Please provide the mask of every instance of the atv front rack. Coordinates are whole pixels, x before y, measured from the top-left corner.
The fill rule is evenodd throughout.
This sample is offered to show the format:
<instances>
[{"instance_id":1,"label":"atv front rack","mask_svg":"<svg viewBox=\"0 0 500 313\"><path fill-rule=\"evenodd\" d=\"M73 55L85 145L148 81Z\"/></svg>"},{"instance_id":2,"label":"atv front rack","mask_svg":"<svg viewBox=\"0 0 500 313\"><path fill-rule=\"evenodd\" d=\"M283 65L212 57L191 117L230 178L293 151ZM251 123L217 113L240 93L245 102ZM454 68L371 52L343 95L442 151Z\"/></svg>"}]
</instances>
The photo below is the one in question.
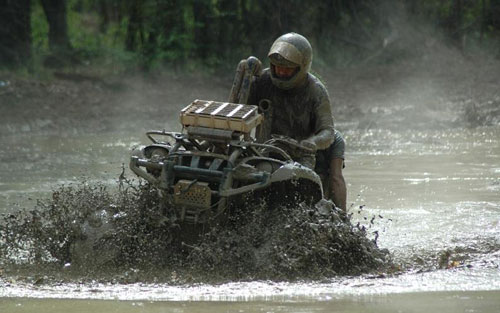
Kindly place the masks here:
<instances>
[{"instance_id":1,"label":"atv front rack","mask_svg":"<svg viewBox=\"0 0 500 313\"><path fill-rule=\"evenodd\" d=\"M199 100L195 100L181 111L180 116L181 124L185 127L193 126L196 127L203 127L213 129L236 131L244 134L248 134L262 122L263 117L258 112L258 107L251 105Z\"/></svg>"}]
</instances>

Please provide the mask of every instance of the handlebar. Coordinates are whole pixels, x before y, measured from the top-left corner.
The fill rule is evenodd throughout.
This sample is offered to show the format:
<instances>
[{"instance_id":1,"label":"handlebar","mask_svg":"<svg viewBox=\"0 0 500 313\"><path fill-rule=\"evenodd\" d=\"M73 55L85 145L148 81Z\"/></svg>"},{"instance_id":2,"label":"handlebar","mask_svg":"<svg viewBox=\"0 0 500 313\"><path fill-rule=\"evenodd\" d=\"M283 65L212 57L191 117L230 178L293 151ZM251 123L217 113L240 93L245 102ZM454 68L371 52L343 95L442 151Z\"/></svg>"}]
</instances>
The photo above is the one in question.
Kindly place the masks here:
<instances>
[{"instance_id":1,"label":"handlebar","mask_svg":"<svg viewBox=\"0 0 500 313\"><path fill-rule=\"evenodd\" d=\"M290 146L301 151L302 151L307 154L315 154L314 150L309 148L302 145L294 139L289 137L283 136L279 136L281 137L274 137L264 143L272 145L278 143L276 144L281 144L286 146Z\"/></svg>"},{"instance_id":2,"label":"handlebar","mask_svg":"<svg viewBox=\"0 0 500 313\"><path fill-rule=\"evenodd\" d=\"M146 132L146 136L154 143L156 144L163 143L158 141L151 135L156 135L170 137L177 141L177 140L181 140L185 138L186 138L184 134L177 132L170 132L154 130L151 130Z\"/></svg>"}]
</instances>

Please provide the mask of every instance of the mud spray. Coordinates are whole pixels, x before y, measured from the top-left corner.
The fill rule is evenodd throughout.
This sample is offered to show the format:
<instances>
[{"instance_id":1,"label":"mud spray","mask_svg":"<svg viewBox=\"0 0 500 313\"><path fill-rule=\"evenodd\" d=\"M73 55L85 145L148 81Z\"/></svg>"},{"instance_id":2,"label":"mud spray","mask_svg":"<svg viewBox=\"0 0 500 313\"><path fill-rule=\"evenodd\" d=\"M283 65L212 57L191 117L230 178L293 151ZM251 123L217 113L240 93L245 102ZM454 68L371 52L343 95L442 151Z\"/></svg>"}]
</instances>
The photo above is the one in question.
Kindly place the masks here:
<instances>
[{"instance_id":1,"label":"mud spray","mask_svg":"<svg viewBox=\"0 0 500 313\"><path fill-rule=\"evenodd\" d=\"M214 283L227 281L264 279L292 281L330 278L342 275L355 275L389 270L392 265L388 251L379 249L374 240L368 239L365 229L352 224L349 216L325 200L311 206L303 205L269 207L264 203L250 205L232 210L224 222L206 227L195 242L184 243L185 227L165 218L156 190L148 185L122 180L119 187L112 191L104 185L83 182L74 185L62 186L53 192L51 199L40 200L34 208L3 216L0 226L0 258L5 275L38 283L48 283L74 281L96 281L121 283L142 282L163 282L177 284L200 282Z\"/></svg>"}]
</instances>

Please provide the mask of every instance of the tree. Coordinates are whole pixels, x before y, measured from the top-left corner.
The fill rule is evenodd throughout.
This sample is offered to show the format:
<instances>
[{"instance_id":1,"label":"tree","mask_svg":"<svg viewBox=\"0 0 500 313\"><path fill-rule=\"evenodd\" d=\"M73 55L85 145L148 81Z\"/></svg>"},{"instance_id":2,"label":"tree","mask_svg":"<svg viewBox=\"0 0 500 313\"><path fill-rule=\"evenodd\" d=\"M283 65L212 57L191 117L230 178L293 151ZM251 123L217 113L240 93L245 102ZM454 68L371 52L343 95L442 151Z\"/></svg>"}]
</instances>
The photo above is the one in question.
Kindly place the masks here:
<instances>
[{"instance_id":1,"label":"tree","mask_svg":"<svg viewBox=\"0 0 500 313\"><path fill-rule=\"evenodd\" d=\"M66 0L41 0L41 3L46 16L49 27L49 45L51 52L57 56L62 56L66 54L71 48L70 41L68 36L68 32L66 12Z\"/></svg>"},{"instance_id":2,"label":"tree","mask_svg":"<svg viewBox=\"0 0 500 313\"><path fill-rule=\"evenodd\" d=\"M463 45L464 32L463 25L463 17L464 13L463 0L454 0L453 3L452 16L451 20L452 28L451 37L457 47L458 47L462 50L464 48Z\"/></svg>"},{"instance_id":3,"label":"tree","mask_svg":"<svg viewBox=\"0 0 500 313\"><path fill-rule=\"evenodd\" d=\"M213 25L213 18L214 16L213 7L209 1L205 0L199 0L193 3L194 32L194 39L196 43L195 52L197 56L204 60L208 58L214 49L212 47L212 43L214 38L212 28L211 30L211 25Z\"/></svg>"},{"instance_id":4,"label":"tree","mask_svg":"<svg viewBox=\"0 0 500 313\"><path fill-rule=\"evenodd\" d=\"M137 36L139 36L139 40L142 45L144 41L143 38L143 27L141 9L141 1L137 0L132 0L129 7L129 23L128 23L126 39L125 44L125 49L128 51L135 51L137 47Z\"/></svg>"},{"instance_id":5,"label":"tree","mask_svg":"<svg viewBox=\"0 0 500 313\"><path fill-rule=\"evenodd\" d=\"M488 21L492 28L496 29L497 32L500 31L500 0L490 0L490 7Z\"/></svg>"},{"instance_id":6,"label":"tree","mask_svg":"<svg viewBox=\"0 0 500 313\"><path fill-rule=\"evenodd\" d=\"M30 0L0 0L0 21L2 21L2 27L0 27L0 64L10 67L21 64L29 60L31 56L31 38L30 15Z\"/></svg>"}]
</instances>

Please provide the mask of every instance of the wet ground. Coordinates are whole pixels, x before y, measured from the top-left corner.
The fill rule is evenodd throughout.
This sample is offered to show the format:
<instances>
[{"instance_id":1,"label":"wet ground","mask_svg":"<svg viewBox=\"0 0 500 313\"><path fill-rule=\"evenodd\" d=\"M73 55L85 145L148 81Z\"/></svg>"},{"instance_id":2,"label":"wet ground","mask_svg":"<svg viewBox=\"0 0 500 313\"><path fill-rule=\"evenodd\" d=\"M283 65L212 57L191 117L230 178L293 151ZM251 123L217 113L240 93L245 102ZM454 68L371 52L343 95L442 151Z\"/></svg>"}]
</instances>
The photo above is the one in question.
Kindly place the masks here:
<instances>
[{"instance_id":1,"label":"wet ground","mask_svg":"<svg viewBox=\"0 0 500 313\"><path fill-rule=\"evenodd\" d=\"M55 313L72 311L76 313L83 312L152 312L172 313L231 312L298 312L302 313L311 312L372 312L376 313L397 312L441 312L445 313L466 312L497 312L500 304L497 292L439 292L429 293L423 292L421 293L393 294L384 296L350 296L345 298L303 299L286 300L278 298L273 300L269 298L250 301L241 300L205 301L186 301L172 302L137 300L124 301L114 300L97 301L93 300L58 300L48 299L12 298L0 300L0 307L3 311L15 313L28 312L51 312Z\"/></svg>"},{"instance_id":2,"label":"wet ground","mask_svg":"<svg viewBox=\"0 0 500 313\"><path fill-rule=\"evenodd\" d=\"M107 282L46 283L35 273L21 275L0 273L0 311L5 312L29 312L35 307L41 312L63 312L70 306L73 311L168 312L360 312L368 310L375 312L417 312L432 311L453 312L497 312L500 305L500 133L499 119L500 97L494 62L483 67L465 62L466 76L455 67L430 73L409 66L328 73L323 75L333 97L338 128L342 130L348 143L345 176L348 183L348 202L354 223L365 225L371 238L378 237L378 245L389 250L401 270L396 274L374 274L351 277L334 277L328 280L287 283L260 281L240 282L212 285L201 284L176 286L141 282L126 284ZM176 111L196 98L225 98L228 84L212 82L209 89L203 79L195 81L192 88L179 93L185 81L165 77L153 80L129 80L120 86L103 86L92 81L81 85L66 81L39 82L12 78L8 89L0 90L0 104L7 114L1 116L0 212L14 212L16 208L33 206L36 199L49 197L53 188L85 178L89 181L115 184L131 147L147 141L140 133L149 128L174 128ZM100 299L105 301L77 300L73 299Z\"/></svg>"},{"instance_id":3,"label":"wet ground","mask_svg":"<svg viewBox=\"0 0 500 313\"><path fill-rule=\"evenodd\" d=\"M37 311L42 313L49 312L66 312L70 310L74 312L164 312L168 313L173 312L275 312L371 312L379 313L392 312L432 312L438 310L443 313L464 312L496 312L499 305L498 294L493 292L457 292L427 293L393 294L389 296L353 296L335 299L300 299L296 300L268 299L249 301L242 300L226 301L205 301L173 302L134 300L127 301L111 300L96 301L92 300L66 300L15 298L6 299L0 302L0 308L12 313Z\"/></svg>"}]
</instances>

